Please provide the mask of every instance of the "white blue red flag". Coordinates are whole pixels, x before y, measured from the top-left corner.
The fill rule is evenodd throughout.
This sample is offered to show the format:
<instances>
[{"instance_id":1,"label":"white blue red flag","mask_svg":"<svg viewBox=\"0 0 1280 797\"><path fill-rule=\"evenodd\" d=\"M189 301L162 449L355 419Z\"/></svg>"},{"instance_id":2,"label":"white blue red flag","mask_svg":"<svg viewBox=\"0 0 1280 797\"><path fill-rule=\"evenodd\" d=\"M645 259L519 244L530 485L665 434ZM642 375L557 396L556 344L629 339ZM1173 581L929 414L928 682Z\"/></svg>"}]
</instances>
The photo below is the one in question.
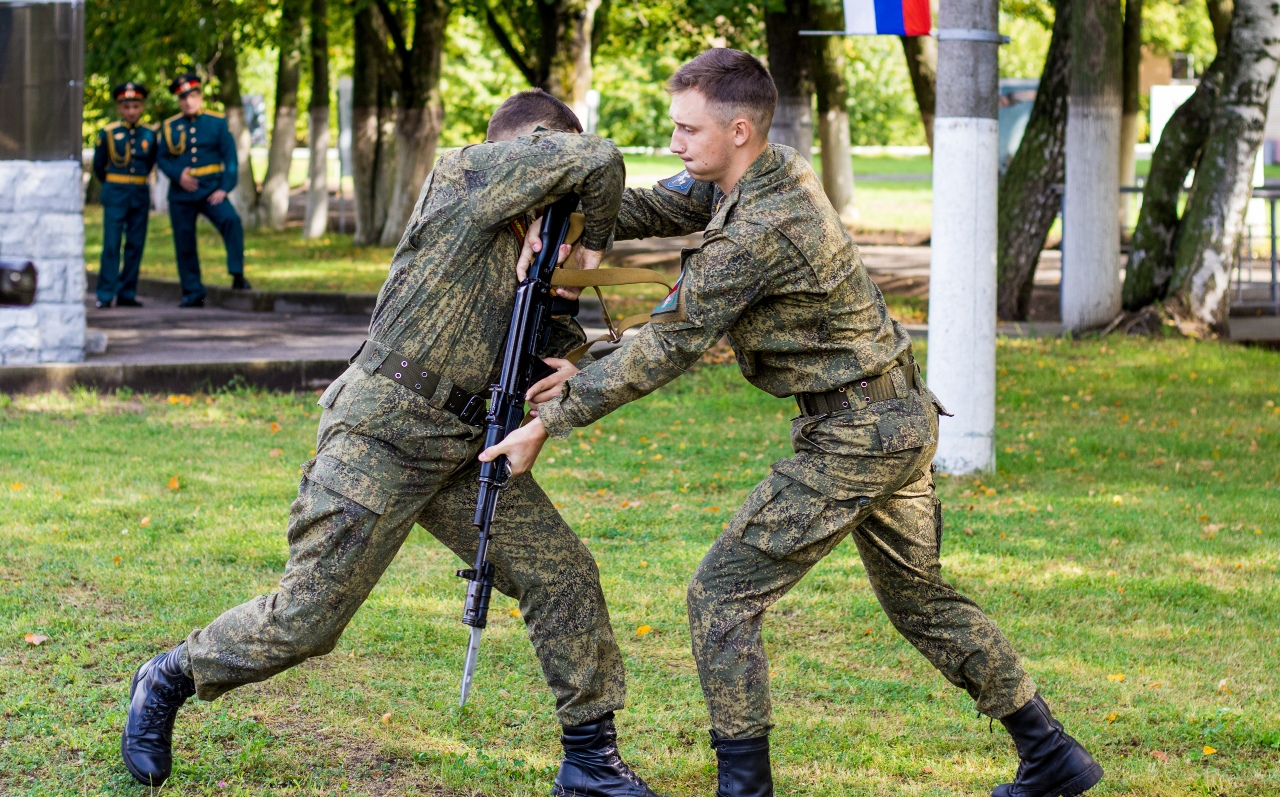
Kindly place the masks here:
<instances>
[{"instance_id":1,"label":"white blue red flag","mask_svg":"<svg viewBox=\"0 0 1280 797\"><path fill-rule=\"evenodd\" d=\"M921 36L930 34L931 18L929 0L844 0L845 33L852 35L882 35Z\"/></svg>"}]
</instances>

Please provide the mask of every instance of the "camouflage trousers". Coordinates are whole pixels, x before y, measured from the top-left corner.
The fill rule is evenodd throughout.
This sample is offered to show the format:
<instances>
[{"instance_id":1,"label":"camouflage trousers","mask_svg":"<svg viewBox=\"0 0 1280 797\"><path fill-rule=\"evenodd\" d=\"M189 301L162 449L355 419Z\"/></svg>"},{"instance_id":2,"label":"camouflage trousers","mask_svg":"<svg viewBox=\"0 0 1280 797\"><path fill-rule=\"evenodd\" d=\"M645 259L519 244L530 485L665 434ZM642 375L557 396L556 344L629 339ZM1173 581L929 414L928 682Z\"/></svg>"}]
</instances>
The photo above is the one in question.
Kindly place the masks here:
<instances>
[{"instance_id":1,"label":"camouflage trousers","mask_svg":"<svg viewBox=\"0 0 1280 797\"><path fill-rule=\"evenodd\" d=\"M481 445L480 432L391 380L353 366L324 394L316 458L306 465L288 525L289 560L277 590L233 608L187 638L187 650L199 698L210 700L239 685L264 680L311 657L329 652L396 554L416 522L471 566L477 535L472 523L478 490L475 456ZM496 589L517 600L547 682L555 696L559 721L570 726L587 723L624 706L624 672L593 557L528 474L514 479L500 498L489 555L496 568ZM447 396L446 381L436 395ZM460 647L466 629L459 625ZM459 609L464 594L459 581Z\"/></svg>"},{"instance_id":2,"label":"camouflage trousers","mask_svg":"<svg viewBox=\"0 0 1280 797\"><path fill-rule=\"evenodd\" d=\"M1036 688L1003 634L972 600L957 592L940 574L941 504L935 496L931 463L936 448L937 410L928 397L911 391L907 396L832 415L797 418L791 430L796 456L774 464L771 474L756 487L704 558L690 584L687 599L693 650L714 731L730 739L766 735L772 726L768 660L760 637L765 612L847 536L853 537L875 595L892 623L950 682L970 693L982 713L998 718L1013 713L1032 698Z\"/></svg>"}]
</instances>

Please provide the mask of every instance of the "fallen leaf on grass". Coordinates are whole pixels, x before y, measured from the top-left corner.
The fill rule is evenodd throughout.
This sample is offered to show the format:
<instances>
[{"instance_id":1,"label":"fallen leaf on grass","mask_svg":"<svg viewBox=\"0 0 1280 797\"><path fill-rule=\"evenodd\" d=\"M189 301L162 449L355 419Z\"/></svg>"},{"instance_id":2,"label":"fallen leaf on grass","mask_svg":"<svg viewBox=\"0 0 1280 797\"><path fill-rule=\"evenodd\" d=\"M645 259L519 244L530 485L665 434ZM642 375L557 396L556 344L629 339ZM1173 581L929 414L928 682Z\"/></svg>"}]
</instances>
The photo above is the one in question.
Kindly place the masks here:
<instances>
[{"instance_id":1,"label":"fallen leaf on grass","mask_svg":"<svg viewBox=\"0 0 1280 797\"><path fill-rule=\"evenodd\" d=\"M1167 763L1169 758L1168 754L1163 751L1159 750L1153 750L1150 755L1159 761L1159 762L1163 763Z\"/></svg>"},{"instance_id":2,"label":"fallen leaf on grass","mask_svg":"<svg viewBox=\"0 0 1280 797\"><path fill-rule=\"evenodd\" d=\"M10 489L15 491L19 491L24 488L24 484L20 482L16 482L10 485Z\"/></svg>"},{"instance_id":3,"label":"fallen leaf on grass","mask_svg":"<svg viewBox=\"0 0 1280 797\"><path fill-rule=\"evenodd\" d=\"M509 615L514 618L521 618L521 613L518 608L513 608L509 610Z\"/></svg>"},{"instance_id":4,"label":"fallen leaf on grass","mask_svg":"<svg viewBox=\"0 0 1280 797\"><path fill-rule=\"evenodd\" d=\"M1114 723L1118 716L1118 712L1112 711L1106 718L1107 723Z\"/></svg>"},{"instance_id":5,"label":"fallen leaf on grass","mask_svg":"<svg viewBox=\"0 0 1280 797\"><path fill-rule=\"evenodd\" d=\"M393 715L389 712L382 714L380 721L383 724L389 724Z\"/></svg>"},{"instance_id":6,"label":"fallen leaf on grass","mask_svg":"<svg viewBox=\"0 0 1280 797\"><path fill-rule=\"evenodd\" d=\"M28 633L24 635L24 642L33 646L38 646L47 641L50 638L44 635L33 633Z\"/></svg>"},{"instance_id":7,"label":"fallen leaf on grass","mask_svg":"<svg viewBox=\"0 0 1280 797\"><path fill-rule=\"evenodd\" d=\"M176 491L180 490L180 486L179 477L175 475L168 482L168 489L172 491Z\"/></svg>"},{"instance_id":8,"label":"fallen leaf on grass","mask_svg":"<svg viewBox=\"0 0 1280 797\"><path fill-rule=\"evenodd\" d=\"M1203 755L1212 755L1217 753L1217 749L1209 745L1204 745L1202 751Z\"/></svg>"},{"instance_id":9,"label":"fallen leaf on grass","mask_svg":"<svg viewBox=\"0 0 1280 797\"><path fill-rule=\"evenodd\" d=\"M146 527L150 525L151 521L150 517L146 516L141 519L139 523L140 527Z\"/></svg>"},{"instance_id":10,"label":"fallen leaf on grass","mask_svg":"<svg viewBox=\"0 0 1280 797\"><path fill-rule=\"evenodd\" d=\"M1125 681L1125 675L1122 673L1118 673L1114 674L1110 674L1106 677L1110 681L1121 682Z\"/></svg>"},{"instance_id":11,"label":"fallen leaf on grass","mask_svg":"<svg viewBox=\"0 0 1280 797\"><path fill-rule=\"evenodd\" d=\"M636 631L636 636L644 636L652 632L653 629L648 625L640 625Z\"/></svg>"},{"instance_id":12,"label":"fallen leaf on grass","mask_svg":"<svg viewBox=\"0 0 1280 797\"><path fill-rule=\"evenodd\" d=\"M280 432L282 428L278 422L272 421L269 425L270 430L272 434Z\"/></svg>"},{"instance_id":13,"label":"fallen leaf on grass","mask_svg":"<svg viewBox=\"0 0 1280 797\"><path fill-rule=\"evenodd\" d=\"M268 452L270 457L278 457L283 453L282 449L278 448L273 448Z\"/></svg>"}]
</instances>

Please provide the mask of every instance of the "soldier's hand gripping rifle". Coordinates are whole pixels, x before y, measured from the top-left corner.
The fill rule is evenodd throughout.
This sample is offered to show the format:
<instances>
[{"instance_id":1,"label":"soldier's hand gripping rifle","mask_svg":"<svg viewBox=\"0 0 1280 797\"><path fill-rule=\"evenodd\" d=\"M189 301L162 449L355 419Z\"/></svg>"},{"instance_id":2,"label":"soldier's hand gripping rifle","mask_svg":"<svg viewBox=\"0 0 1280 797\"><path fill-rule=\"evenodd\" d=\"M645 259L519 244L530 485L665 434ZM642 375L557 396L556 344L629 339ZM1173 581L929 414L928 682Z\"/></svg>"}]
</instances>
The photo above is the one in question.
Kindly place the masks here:
<instances>
[{"instance_id":1,"label":"soldier's hand gripping rifle","mask_svg":"<svg viewBox=\"0 0 1280 797\"><path fill-rule=\"evenodd\" d=\"M564 307L552 293L551 280L561 246L568 238L571 216L580 201L576 194L569 194L553 204L546 211L541 230L542 247L529 268L527 277L519 284L504 349L499 381L491 386L484 448L493 447L521 425L525 414L525 393L533 384L553 372L536 354L548 343L553 307L557 312ZM462 621L471 628L461 687L460 706L465 706L475 672L482 631L486 625L494 578L494 566L487 558L491 529L499 496L510 478L507 457L501 456L480 465L479 492L473 523L478 528L478 546L473 569L457 571L457 575L469 581ZM575 299L567 309L574 313L577 303Z\"/></svg>"}]
</instances>

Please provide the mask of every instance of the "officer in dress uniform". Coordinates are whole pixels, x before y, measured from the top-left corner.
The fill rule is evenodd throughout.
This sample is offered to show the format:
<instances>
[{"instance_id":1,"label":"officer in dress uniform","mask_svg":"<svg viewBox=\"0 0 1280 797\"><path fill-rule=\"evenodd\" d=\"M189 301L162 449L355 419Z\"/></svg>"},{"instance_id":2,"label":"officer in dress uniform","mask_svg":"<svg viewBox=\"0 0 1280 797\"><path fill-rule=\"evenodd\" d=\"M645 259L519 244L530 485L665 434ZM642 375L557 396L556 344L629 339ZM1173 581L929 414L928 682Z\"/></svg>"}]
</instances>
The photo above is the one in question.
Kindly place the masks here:
<instances>
[{"instance_id":1,"label":"officer in dress uniform","mask_svg":"<svg viewBox=\"0 0 1280 797\"><path fill-rule=\"evenodd\" d=\"M113 94L121 120L110 124L99 132L94 152L93 172L102 184L101 201L103 208L103 243L96 294L98 308L110 308L114 299L117 306L141 307L136 298L137 282L147 231L151 197L147 185L149 173L155 164L158 150L156 132L139 124L148 90L135 82L125 82L114 89ZM124 243L124 265L120 271L122 239Z\"/></svg>"},{"instance_id":2,"label":"officer in dress uniform","mask_svg":"<svg viewBox=\"0 0 1280 797\"><path fill-rule=\"evenodd\" d=\"M201 280L196 238L196 217L202 212L220 232L226 249L228 273L232 276L232 289L246 290L251 287L244 277L243 230L241 219L226 196L237 183L238 162L236 146L222 114L204 110L200 79L195 74L185 73L170 83L170 90L178 97L182 112L166 120L161 127L158 167L172 180L168 196L182 296L180 307L204 307L206 292Z\"/></svg>"}]
</instances>

